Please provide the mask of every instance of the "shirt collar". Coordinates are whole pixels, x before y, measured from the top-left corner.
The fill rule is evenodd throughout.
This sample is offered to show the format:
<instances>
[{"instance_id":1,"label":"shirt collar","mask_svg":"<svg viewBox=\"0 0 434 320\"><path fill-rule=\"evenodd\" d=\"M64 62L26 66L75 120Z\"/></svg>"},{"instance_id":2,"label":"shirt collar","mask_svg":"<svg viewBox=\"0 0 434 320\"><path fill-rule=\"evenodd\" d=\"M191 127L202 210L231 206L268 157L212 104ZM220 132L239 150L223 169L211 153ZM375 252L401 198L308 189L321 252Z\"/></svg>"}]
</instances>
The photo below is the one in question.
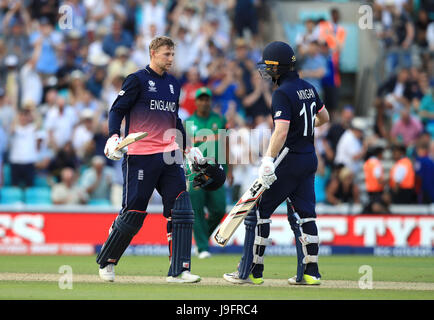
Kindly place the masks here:
<instances>
[{"instance_id":1,"label":"shirt collar","mask_svg":"<svg viewBox=\"0 0 434 320\"><path fill-rule=\"evenodd\" d=\"M296 71L290 71L286 73L281 75L280 76L277 81L277 84L280 85L284 82L287 81L291 81L299 78L298 72Z\"/></svg>"},{"instance_id":2,"label":"shirt collar","mask_svg":"<svg viewBox=\"0 0 434 320\"><path fill-rule=\"evenodd\" d=\"M166 72L163 73L163 75L161 75L157 73L151 68L149 64L145 67L145 70L152 75L159 78L164 78L166 76Z\"/></svg>"}]
</instances>

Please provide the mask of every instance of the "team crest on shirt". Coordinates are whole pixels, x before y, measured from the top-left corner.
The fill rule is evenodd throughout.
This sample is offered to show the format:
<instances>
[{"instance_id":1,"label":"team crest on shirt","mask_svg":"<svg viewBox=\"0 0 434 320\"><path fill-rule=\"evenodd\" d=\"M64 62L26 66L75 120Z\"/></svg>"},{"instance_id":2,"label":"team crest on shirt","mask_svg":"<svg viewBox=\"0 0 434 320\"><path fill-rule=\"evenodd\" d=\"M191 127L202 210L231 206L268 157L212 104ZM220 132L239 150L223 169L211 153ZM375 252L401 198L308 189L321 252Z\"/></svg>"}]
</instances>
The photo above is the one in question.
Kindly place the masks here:
<instances>
[{"instance_id":1,"label":"team crest on shirt","mask_svg":"<svg viewBox=\"0 0 434 320\"><path fill-rule=\"evenodd\" d=\"M148 83L149 84L148 91L151 92L157 92L157 88L155 86L155 82L151 80L149 80Z\"/></svg>"},{"instance_id":2,"label":"team crest on shirt","mask_svg":"<svg viewBox=\"0 0 434 320\"><path fill-rule=\"evenodd\" d=\"M174 88L172 84L169 84L169 87L171 94L174 94Z\"/></svg>"}]
</instances>

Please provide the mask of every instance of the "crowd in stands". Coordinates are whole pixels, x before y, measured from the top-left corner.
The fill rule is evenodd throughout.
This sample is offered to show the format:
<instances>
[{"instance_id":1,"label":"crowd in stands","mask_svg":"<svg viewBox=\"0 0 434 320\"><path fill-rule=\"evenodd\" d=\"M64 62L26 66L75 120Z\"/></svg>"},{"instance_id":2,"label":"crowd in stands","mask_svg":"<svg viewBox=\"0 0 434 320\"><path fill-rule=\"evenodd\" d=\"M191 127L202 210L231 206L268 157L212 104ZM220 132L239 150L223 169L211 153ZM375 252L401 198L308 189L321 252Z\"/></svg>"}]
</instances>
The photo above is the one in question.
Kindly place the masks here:
<instances>
[{"instance_id":1,"label":"crowd in stands","mask_svg":"<svg viewBox=\"0 0 434 320\"><path fill-rule=\"evenodd\" d=\"M168 35L176 42L175 61L172 71L182 85L179 115L183 120L195 112L194 92L201 86L211 88L213 109L226 117L228 129L238 139L230 147L231 159L239 159L248 156L249 164L234 165L233 180L228 193L231 202L235 201L256 176L258 163L273 124L270 110L273 85L262 80L255 68L263 47L270 39L266 39L265 32L271 10L266 0L164 0L49 0L2 1L0 5L0 165L0 191L12 186L27 190L35 188L50 189L49 204L110 204L120 208L122 197L121 161L109 161L102 152L108 136L107 112L119 91L126 76L149 64L148 44L157 35ZM350 105L342 106L339 95L341 84L340 53L345 43L345 30L340 24L339 9L331 9L330 19L304 20L305 30L292 45L296 51L300 75L315 86L332 115L332 122L316 130L315 139L319 163L315 184L318 202L335 205L341 203L363 203L367 211L388 212L390 203L434 203L434 72L432 54L434 50L434 12L432 8L415 8L406 0L373 1L378 40L383 44L387 54L385 73L388 79L380 83L375 102L375 116L369 129L369 121L359 121ZM384 158L389 159L393 166L383 169ZM368 160L379 158L380 169ZM421 48L416 57L406 51ZM1 194L0 203L6 203L9 196ZM357 181L361 172L369 181ZM65 19L64 12L71 12L73 19ZM369 197L367 202L361 195L365 189ZM37 196L31 203L41 203ZM152 201L158 202L158 194Z\"/></svg>"}]
</instances>

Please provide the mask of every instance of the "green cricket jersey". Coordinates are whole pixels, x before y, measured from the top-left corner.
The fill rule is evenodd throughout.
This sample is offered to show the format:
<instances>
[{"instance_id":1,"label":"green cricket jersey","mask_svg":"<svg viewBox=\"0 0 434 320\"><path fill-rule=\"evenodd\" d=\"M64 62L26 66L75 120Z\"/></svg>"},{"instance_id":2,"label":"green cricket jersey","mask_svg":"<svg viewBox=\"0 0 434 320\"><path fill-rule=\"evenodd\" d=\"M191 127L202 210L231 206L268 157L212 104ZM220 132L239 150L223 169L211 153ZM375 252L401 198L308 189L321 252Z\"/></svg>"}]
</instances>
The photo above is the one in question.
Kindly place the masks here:
<instances>
[{"instance_id":1,"label":"green cricket jersey","mask_svg":"<svg viewBox=\"0 0 434 320\"><path fill-rule=\"evenodd\" d=\"M184 126L187 134L187 139L192 142L192 146L199 148L203 154L204 157L211 157L216 159L217 163L224 164L223 166L226 171L226 146L225 141L226 133L225 135L226 120L223 116L211 111L208 117L205 118L198 116L196 112L185 120Z\"/></svg>"}]
</instances>

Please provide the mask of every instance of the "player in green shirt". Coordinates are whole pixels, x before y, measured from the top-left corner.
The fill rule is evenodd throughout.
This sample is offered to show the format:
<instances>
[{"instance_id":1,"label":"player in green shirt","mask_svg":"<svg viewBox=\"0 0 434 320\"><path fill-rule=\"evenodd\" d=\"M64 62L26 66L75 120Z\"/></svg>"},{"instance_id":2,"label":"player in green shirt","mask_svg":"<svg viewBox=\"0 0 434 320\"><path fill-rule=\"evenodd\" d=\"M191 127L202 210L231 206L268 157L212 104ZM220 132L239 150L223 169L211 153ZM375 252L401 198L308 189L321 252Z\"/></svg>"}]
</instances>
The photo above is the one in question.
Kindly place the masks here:
<instances>
[{"instance_id":1,"label":"player in green shirt","mask_svg":"<svg viewBox=\"0 0 434 320\"><path fill-rule=\"evenodd\" d=\"M202 87L197 90L195 94L196 109L195 113L185 120L184 126L186 130L187 138L191 141L191 145L200 149L204 157L211 158L222 165L226 173L228 182L231 183L232 179L232 169L227 160L229 159L227 138L225 129L226 125L226 119L221 115L216 113L211 110L211 102L212 94L210 88ZM226 211L226 189L225 185L214 191L207 191L200 188L193 188L193 180L195 176L187 169L188 184L187 187L195 215L195 221L193 227L193 232L198 251L198 258L205 258L210 257L209 248L209 239L223 217ZM207 209L208 215L205 214L205 208Z\"/></svg>"}]
</instances>

